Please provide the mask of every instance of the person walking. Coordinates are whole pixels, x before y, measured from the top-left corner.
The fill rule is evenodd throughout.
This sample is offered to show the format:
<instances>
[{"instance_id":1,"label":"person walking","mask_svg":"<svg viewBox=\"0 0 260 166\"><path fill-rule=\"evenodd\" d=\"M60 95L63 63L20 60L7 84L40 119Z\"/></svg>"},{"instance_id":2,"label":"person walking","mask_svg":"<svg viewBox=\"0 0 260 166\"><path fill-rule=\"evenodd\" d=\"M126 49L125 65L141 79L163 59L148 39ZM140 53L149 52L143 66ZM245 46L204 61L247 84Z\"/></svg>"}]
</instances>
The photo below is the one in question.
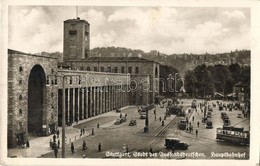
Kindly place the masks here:
<instances>
[{"instance_id":1,"label":"person walking","mask_svg":"<svg viewBox=\"0 0 260 166\"><path fill-rule=\"evenodd\" d=\"M199 128L199 124L200 124L198 120L197 125Z\"/></svg>"},{"instance_id":2,"label":"person walking","mask_svg":"<svg viewBox=\"0 0 260 166\"><path fill-rule=\"evenodd\" d=\"M29 140L27 140L26 143L26 148L30 148Z\"/></svg>"},{"instance_id":3,"label":"person walking","mask_svg":"<svg viewBox=\"0 0 260 166\"><path fill-rule=\"evenodd\" d=\"M58 142L58 150L60 147L60 140L59 138L57 144Z\"/></svg>"},{"instance_id":4,"label":"person walking","mask_svg":"<svg viewBox=\"0 0 260 166\"><path fill-rule=\"evenodd\" d=\"M56 139L56 134L54 134L53 136L53 140L55 143Z\"/></svg>"},{"instance_id":5,"label":"person walking","mask_svg":"<svg viewBox=\"0 0 260 166\"><path fill-rule=\"evenodd\" d=\"M56 134L57 134L57 138L59 138L59 133L60 135L59 129L57 129Z\"/></svg>"},{"instance_id":6,"label":"person walking","mask_svg":"<svg viewBox=\"0 0 260 166\"><path fill-rule=\"evenodd\" d=\"M71 151L73 155L75 151L74 150L74 145L72 141L71 146Z\"/></svg>"},{"instance_id":7,"label":"person walking","mask_svg":"<svg viewBox=\"0 0 260 166\"><path fill-rule=\"evenodd\" d=\"M126 151L127 154L129 152L129 148L127 144Z\"/></svg>"},{"instance_id":8,"label":"person walking","mask_svg":"<svg viewBox=\"0 0 260 166\"><path fill-rule=\"evenodd\" d=\"M192 118L192 121L194 121L194 115Z\"/></svg>"},{"instance_id":9,"label":"person walking","mask_svg":"<svg viewBox=\"0 0 260 166\"><path fill-rule=\"evenodd\" d=\"M83 150L86 150L87 148L87 146L85 141L84 139L82 146Z\"/></svg>"},{"instance_id":10,"label":"person walking","mask_svg":"<svg viewBox=\"0 0 260 166\"><path fill-rule=\"evenodd\" d=\"M149 151L151 151L149 152L153 154L153 150L151 146Z\"/></svg>"},{"instance_id":11,"label":"person walking","mask_svg":"<svg viewBox=\"0 0 260 166\"><path fill-rule=\"evenodd\" d=\"M196 132L196 139L198 135L198 130L196 128L195 134Z\"/></svg>"},{"instance_id":12,"label":"person walking","mask_svg":"<svg viewBox=\"0 0 260 166\"><path fill-rule=\"evenodd\" d=\"M54 150L55 158L57 158L58 150L58 148L55 148Z\"/></svg>"},{"instance_id":13,"label":"person walking","mask_svg":"<svg viewBox=\"0 0 260 166\"><path fill-rule=\"evenodd\" d=\"M101 143L99 143L98 146L98 152L101 152Z\"/></svg>"}]
</instances>

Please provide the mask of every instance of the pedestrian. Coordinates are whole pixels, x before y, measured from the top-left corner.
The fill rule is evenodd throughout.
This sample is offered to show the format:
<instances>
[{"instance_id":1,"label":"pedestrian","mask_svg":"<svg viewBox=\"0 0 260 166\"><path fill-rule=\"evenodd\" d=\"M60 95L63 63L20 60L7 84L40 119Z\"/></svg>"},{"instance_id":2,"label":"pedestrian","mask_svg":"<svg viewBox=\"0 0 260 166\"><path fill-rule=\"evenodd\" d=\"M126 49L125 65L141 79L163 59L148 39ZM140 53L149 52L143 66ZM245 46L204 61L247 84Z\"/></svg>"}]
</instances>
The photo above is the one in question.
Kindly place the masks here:
<instances>
[{"instance_id":1,"label":"pedestrian","mask_svg":"<svg viewBox=\"0 0 260 166\"><path fill-rule=\"evenodd\" d=\"M199 128L199 124L200 124L198 120L197 125Z\"/></svg>"},{"instance_id":2,"label":"pedestrian","mask_svg":"<svg viewBox=\"0 0 260 166\"><path fill-rule=\"evenodd\" d=\"M198 130L196 128L195 134L196 132L196 139L198 135Z\"/></svg>"},{"instance_id":3,"label":"pedestrian","mask_svg":"<svg viewBox=\"0 0 260 166\"><path fill-rule=\"evenodd\" d=\"M50 147L52 147L52 139L50 139L49 144Z\"/></svg>"},{"instance_id":4,"label":"pedestrian","mask_svg":"<svg viewBox=\"0 0 260 166\"><path fill-rule=\"evenodd\" d=\"M87 148L87 146L85 141L84 139L82 146L83 150L86 150Z\"/></svg>"},{"instance_id":5,"label":"pedestrian","mask_svg":"<svg viewBox=\"0 0 260 166\"><path fill-rule=\"evenodd\" d=\"M101 152L101 143L99 143L98 146L98 152Z\"/></svg>"},{"instance_id":6,"label":"pedestrian","mask_svg":"<svg viewBox=\"0 0 260 166\"><path fill-rule=\"evenodd\" d=\"M162 120L160 116L159 118L160 122Z\"/></svg>"},{"instance_id":7,"label":"pedestrian","mask_svg":"<svg viewBox=\"0 0 260 166\"><path fill-rule=\"evenodd\" d=\"M55 143L56 139L56 134L54 134L53 136L53 140Z\"/></svg>"},{"instance_id":8,"label":"pedestrian","mask_svg":"<svg viewBox=\"0 0 260 166\"><path fill-rule=\"evenodd\" d=\"M130 152L129 151L129 148L127 144L126 149L126 153Z\"/></svg>"},{"instance_id":9,"label":"pedestrian","mask_svg":"<svg viewBox=\"0 0 260 166\"><path fill-rule=\"evenodd\" d=\"M97 128L101 127L100 126L98 122L97 124Z\"/></svg>"},{"instance_id":10,"label":"pedestrian","mask_svg":"<svg viewBox=\"0 0 260 166\"><path fill-rule=\"evenodd\" d=\"M187 133L189 129L187 125L186 130Z\"/></svg>"},{"instance_id":11,"label":"pedestrian","mask_svg":"<svg viewBox=\"0 0 260 166\"><path fill-rule=\"evenodd\" d=\"M125 115L125 118L127 118L127 112Z\"/></svg>"},{"instance_id":12,"label":"pedestrian","mask_svg":"<svg viewBox=\"0 0 260 166\"><path fill-rule=\"evenodd\" d=\"M29 148L30 146L28 139L26 142L26 148Z\"/></svg>"},{"instance_id":13,"label":"pedestrian","mask_svg":"<svg viewBox=\"0 0 260 166\"><path fill-rule=\"evenodd\" d=\"M122 114L120 112L120 118L122 118Z\"/></svg>"},{"instance_id":14,"label":"pedestrian","mask_svg":"<svg viewBox=\"0 0 260 166\"><path fill-rule=\"evenodd\" d=\"M57 132L57 138L59 138L59 135L60 133L58 128L56 134Z\"/></svg>"},{"instance_id":15,"label":"pedestrian","mask_svg":"<svg viewBox=\"0 0 260 166\"><path fill-rule=\"evenodd\" d=\"M151 151L149 152L153 154L153 150L151 146L149 151Z\"/></svg>"},{"instance_id":16,"label":"pedestrian","mask_svg":"<svg viewBox=\"0 0 260 166\"><path fill-rule=\"evenodd\" d=\"M59 138L57 144L58 142L58 150L60 147L60 140Z\"/></svg>"},{"instance_id":17,"label":"pedestrian","mask_svg":"<svg viewBox=\"0 0 260 166\"><path fill-rule=\"evenodd\" d=\"M71 146L71 151L73 155L75 151L74 150L74 145L72 141Z\"/></svg>"},{"instance_id":18,"label":"pedestrian","mask_svg":"<svg viewBox=\"0 0 260 166\"><path fill-rule=\"evenodd\" d=\"M58 150L58 148L55 148L54 150L55 158L57 158Z\"/></svg>"},{"instance_id":19,"label":"pedestrian","mask_svg":"<svg viewBox=\"0 0 260 166\"><path fill-rule=\"evenodd\" d=\"M192 118L192 121L194 121L194 115Z\"/></svg>"},{"instance_id":20,"label":"pedestrian","mask_svg":"<svg viewBox=\"0 0 260 166\"><path fill-rule=\"evenodd\" d=\"M81 137L83 133L83 129L80 129L80 135Z\"/></svg>"},{"instance_id":21,"label":"pedestrian","mask_svg":"<svg viewBox=\"0 0 260 166\"><path fill-rule=\"evenodd\" d=\"M85 133L85 128L83 128L83 136Z\"/></svg>"}]
</instances>

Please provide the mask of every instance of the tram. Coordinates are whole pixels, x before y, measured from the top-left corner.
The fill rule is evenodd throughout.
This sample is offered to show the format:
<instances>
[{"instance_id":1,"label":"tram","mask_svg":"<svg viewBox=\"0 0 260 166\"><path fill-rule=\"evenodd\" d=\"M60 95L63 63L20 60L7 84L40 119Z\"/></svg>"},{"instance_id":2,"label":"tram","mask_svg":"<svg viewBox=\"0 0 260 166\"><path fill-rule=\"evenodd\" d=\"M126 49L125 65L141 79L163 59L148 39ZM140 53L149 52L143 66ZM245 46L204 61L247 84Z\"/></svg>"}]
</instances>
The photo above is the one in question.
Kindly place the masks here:
<instances>
[{"instance_id":1,"label":"tram","mask_svg":"<svg viewBox=\"0 0 260 166\"><path fill-rule=\"evenodd\" d=\"M179 120L178 124L178 128L181 130L185 130L187 126L187 122L185 118L183 117L182 116Z\"/></svg>"},{"instance_id":2,"label":"tram","mask_svg":"<svg viewBox=\"0 0 260 166\"><path fill-rule=\"evenodd\" d=\"M225 141L230 142L235 144L248 145L249 145L250 138L250 134L249 131L244 131L244 128L241 128L229 126L223 126L222 128L218 128L216 129L217 133L216 139Z\"/></svg>"}]
</instances>

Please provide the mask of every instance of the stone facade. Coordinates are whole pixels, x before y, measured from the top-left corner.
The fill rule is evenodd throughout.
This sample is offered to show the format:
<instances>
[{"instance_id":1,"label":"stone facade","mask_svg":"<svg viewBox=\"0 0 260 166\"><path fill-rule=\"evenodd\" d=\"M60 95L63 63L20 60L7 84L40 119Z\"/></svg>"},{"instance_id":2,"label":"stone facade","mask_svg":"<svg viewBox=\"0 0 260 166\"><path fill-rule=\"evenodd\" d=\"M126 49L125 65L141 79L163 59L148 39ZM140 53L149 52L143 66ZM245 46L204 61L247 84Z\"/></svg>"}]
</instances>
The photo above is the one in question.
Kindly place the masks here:
<instances>
[{"instance_id":1,"label":"stone facade","mask_svg":"<svg viewBox=\"0 0 260 166\"><path fill-rule=\"evenodd\" d=\"M25 137L27 137L28 129L28 86L29 78L32 68L37 65L41 66L44 71L44 74L47 75L53 72L57 71L57 59L50 57L41 56L21 53L13 50L8 50L8 141L8 146L16 146L16 135L20 133L25 133ZM48 127L47 125L55 123L57 120L57 89L54 87L46 87L45 85L44 102L42 120L42 135L47 135Z\"/></svg>"},{"instance_id":2,"label":"stone facade","mask_svg":"<svg viewBox=\"0 0 260 166\"><path fill-rule=\"evenodd\" d=\"M100 72L122 73L126 73L130 74L130 75L132 82L140 82L142 79L139 78L147 79L147 75L148 76L149 84L150 85L149 92L148 102L142 103L143 104L153 103L154 101L155 96L159 94L159 82L160 64L153 61L152 61L137 57L92 57L82 60L70 60L60 64L61 67L65 67L76 70L88 70ZM147 97L143 95L144 99L142 100L147 101ZM137 102L132 104L138 104L139 105L141 103ZM138 100L132 99L130 100L132 101L136 101Z\"/></svg>"},{"instance_id":3,"label":"stone facade","mask_svg":"<svg viewBox=\"0 0 260 166\"><path fill-rule=\"evenodd\" d=\"M87 21L78 19L71 19L64 21L64 60L77 59L84 59L88 57L90 46L90 41L89 43L90 38L89 31L89 24Z\"/></svg>"}]
</instances>

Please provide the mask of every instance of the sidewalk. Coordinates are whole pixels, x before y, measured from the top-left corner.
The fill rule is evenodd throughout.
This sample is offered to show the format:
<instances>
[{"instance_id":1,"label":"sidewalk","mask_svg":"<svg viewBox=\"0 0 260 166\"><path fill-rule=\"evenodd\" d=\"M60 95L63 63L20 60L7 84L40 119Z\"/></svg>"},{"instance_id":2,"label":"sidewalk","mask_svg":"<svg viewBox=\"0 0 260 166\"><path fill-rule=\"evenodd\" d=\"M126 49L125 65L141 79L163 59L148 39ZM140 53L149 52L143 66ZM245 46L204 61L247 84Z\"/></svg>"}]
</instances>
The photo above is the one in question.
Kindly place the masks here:
<instances>
[{"instance_id":1,"label":"sidewalk","mask_svg":"<svg viewBox=\"0 0 260 166\"><path fill-rule=\"evenodd\" d=\"M43 137L30 137L28 138L30 143L30 148L25 149L21 148L14 148L8 149L8 157L21 158L34 158L39 157L45 154L53 151L49 145L49 141L54 138L53 137L53 133L52 135ZM66 136L66 144L69 144L70 142L80 138L85 137L90 135L90 130L87 130L83 136L80 136L80 129L77 127L87 122L103 117L111 117L118 116L118 115L115 111L111 111L106 113L80 121L77 123L73 123L72 126L68 126L65 128ZM62 142L61 138L62 134L62 129L63 128L59 127L60 135L59 137L60 141L60 147L61 149ZM124 107L120 109L122 110L128 108L132 106L127 106L129 107ZM107 124L102 124L105 125Z\"/></svg>"}]
</instances>

